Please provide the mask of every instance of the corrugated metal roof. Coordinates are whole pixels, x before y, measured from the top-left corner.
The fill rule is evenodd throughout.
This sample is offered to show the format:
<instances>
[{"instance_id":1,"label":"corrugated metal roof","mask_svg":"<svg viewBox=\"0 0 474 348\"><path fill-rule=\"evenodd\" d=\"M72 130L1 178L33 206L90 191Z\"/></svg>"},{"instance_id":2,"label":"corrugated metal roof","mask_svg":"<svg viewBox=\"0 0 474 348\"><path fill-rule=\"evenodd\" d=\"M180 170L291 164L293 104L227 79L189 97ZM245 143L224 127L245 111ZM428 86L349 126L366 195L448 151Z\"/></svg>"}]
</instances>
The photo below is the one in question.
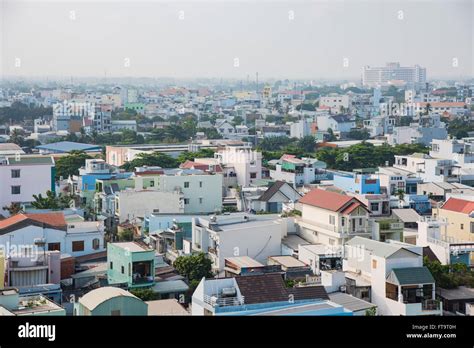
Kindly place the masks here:
<instances>
[{"instance_id":1,"label":"corrugated metal roof","mask_svg":"<svg viewBox=\"0 0 474 348\"><path fill-rule=\"evenodd\" d=\"M354 312L365 310L375 307L377 307L375 304L368 302L348 294L339 292L338 292L328 294L330 300L335 303L341 305L345 308Z\"/></svg>"}]
</instances>

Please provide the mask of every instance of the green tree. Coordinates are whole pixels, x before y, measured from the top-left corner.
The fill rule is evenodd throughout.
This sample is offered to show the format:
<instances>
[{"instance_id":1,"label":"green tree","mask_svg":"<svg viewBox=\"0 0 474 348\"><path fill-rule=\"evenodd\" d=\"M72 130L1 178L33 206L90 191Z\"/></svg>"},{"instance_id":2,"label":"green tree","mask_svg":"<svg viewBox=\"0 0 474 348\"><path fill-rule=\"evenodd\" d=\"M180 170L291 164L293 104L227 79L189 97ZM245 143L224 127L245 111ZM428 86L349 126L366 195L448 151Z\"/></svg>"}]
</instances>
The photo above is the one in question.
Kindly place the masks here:
<instances>
[{"instance_id":1,"label":"green tree","mask_svg":"<svg viewBox=\"0 0 474 348\"><path fill-rule=\"evenodd\" d=\"M143 301L150 301L157 300L158 298L158 294L154 292L151 288L139 288L135 289L131 289L130 292L134 295L139 298Z\"/></svg>"},{"instance_id":2,"label":"green tree","mask_svg":"<svg viewBox=\"0 0 474 348\"><path fill-rule=\"evenodd\" d=\"M197 158L209 158L209 157L213 158L214 156L214 150L210 149L202 149L197 152L193 152L185 151L180 154L177 158L177 162L181 164L182 163L186 162L187 160L191 160L191 161Z\"/></svg>"},{"instance_id":3,"label":"green tree","mask_svg":"<svg viewBox=\"0 0 474 348\"><path fill-rule=\"evenodd\" d=\"M23 211L22 210L20 203L19 203L14 202L7 206L4 206L3 209L4 210L8 211L10 215L15 215Z\"/></svg>"},{"instance_id":4,"label":"green tree","mask_svg":"<svg viewBox=\"0 0 474 348\"><path fill-rule=\"evenodd\" d=\"M91 159L92 157L82 151L72 151L67 155L59 158L56 162L56 178L61 178L59 177L67 178L70 176L79 174L79 168L85 165L85 159Z\"/></svg>"},{"instance_id":5,"label":"green tree","mask_svg":"<svg viewBox=\"0 0 474 348\"><path fill-rule=\"evenodd\" d=\"M127 171L133 171L135 167L150 166L158 166L164 168L174 168L178 167L179 163L177 160L166 154L158 152L155 152L150 154L146 153L141 153L136 156L136 158L131 161L125 163L125 164L121 167Z\"/></svg>"},{"instance_id":6,"label":"green tree","mask_svg":"<svg viewBox=\"0 0 474 348\"><path fill-rule=\"evenodd\" d=\"M45 197L41 194L33 195L34 200L31 204L34 208L39 209L49 209L56 210L63 209L69 207L70 202L72 198L66 195L56 195L56 193L48 190Z\"/></svg>"},{"instance_id":7,"label":"green tree","mask_svg":"<svg viewBox=\"0 0 474 348\"><path fill-rule=\"evenodd\" d=\"M208 278L213 276L212 271L212 262L205 253L199 253L190 255L180 256L174 261L173 265L177 272L188 279L190 281L199 282L203 277Z\"/></svg>"},{"instance_id":8,"label":"green tree","mask_svg":"<svg viewBox=\"0 0 474 348\"><path fill-rule=\"evenodd\" d=\"M300 139L297 143L298 148L305 152L314 152L315 148L315 139L313 136L309 135Z\"/></svg>"}]
</instances>

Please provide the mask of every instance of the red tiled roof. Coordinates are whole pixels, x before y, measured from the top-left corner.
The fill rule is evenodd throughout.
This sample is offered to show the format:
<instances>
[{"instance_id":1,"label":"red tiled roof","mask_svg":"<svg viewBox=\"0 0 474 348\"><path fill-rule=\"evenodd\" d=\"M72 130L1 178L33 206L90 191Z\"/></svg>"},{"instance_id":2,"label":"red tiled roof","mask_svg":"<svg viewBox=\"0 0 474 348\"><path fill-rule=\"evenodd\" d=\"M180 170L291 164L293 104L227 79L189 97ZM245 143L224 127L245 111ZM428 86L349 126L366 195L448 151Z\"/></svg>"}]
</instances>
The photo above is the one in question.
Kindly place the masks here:
<instances>
[{"instance_id":1,"label":"red tiled roof","mask_svg":"<svg viewBox=\"0 0 474 348\"><path fill-rule=\"evenodd\" d=\"M25 214L28 218L35 221L53 226L62 227L67 225L64 215L62 212L50 212L52 213L32 214Z\"/></svg>"},{"instance_id":2,"label":"red tiled roof","mask_svg":"<svg viewBox=\"0 0 474 348\"><path fill-rule=\"evenodd\" d=\"M313 189L302 198L298 201L301 203L310 205L324 209L334 211L338 211L344 207L353 200L357 202L357 200L353 197L341 194L320 189Z\"/></svg>"},{"instance_id":3,"label":"red tiled roof","mask_svg":"<svg viewBox=\"0 0 474 348\"><path fill-rule=\"evenodd\" d=\"M461 213L468 214L469 214L474 211L474 202L469 201L456 198L451 198L446 201L446 202L442 207L441 209L443 209Z\"/></svg>"},{"instance_id":4,"label":"red tiled roof","mask_svg":"<svg viewBox=\"0 0 474 348\"><path fill-rule=\"evenodd\" d=\"M361 206L361 204L357 202L354 202L352 203L341 211L341 213L348 214L349 214L356 209Z\"/></svg>"},{"instance_id":5,"label":"red tiled roof","mask_svg":"<svg viewBox=\"0 0 474 348\"><path fill-rule=\"evenodd\" d=\"M22 221L26 220L28 218L23 214L17 214L15 215L0 221L0 229L13 225Z\"/></svg>"},{"instance_id":6,"label":"red tiled roof","mask_svg":"<svg viewBox=\"0 0 474 348\"><path fill-rule=\"evenodd\" d=\"M4 228L12 226L18 223L23 221L30 220L56 227L65 227L67 224L65 220L63 212L50 212L52 213L28 214L20 213L0 221L0 229L4 229Z\"/></svg>"}]
</instances>

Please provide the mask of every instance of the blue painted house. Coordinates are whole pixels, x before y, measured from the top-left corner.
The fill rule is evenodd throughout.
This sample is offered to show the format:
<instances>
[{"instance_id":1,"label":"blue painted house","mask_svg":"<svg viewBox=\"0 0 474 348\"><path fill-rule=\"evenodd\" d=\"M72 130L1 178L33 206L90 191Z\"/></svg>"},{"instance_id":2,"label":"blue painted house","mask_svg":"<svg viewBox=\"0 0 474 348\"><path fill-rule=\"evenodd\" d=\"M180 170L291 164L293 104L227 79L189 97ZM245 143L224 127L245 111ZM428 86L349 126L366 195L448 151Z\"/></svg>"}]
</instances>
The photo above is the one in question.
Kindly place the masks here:
<instances>
[{"instance_id":1,"label":"blue painted house","mask_svg":"<svg viewBox=\"0 0 474 348\"><path fill-rule=\"evenodd\" d=\"M379 178L375 177L373 173L375 171L360 169L355 169L353 173L348 173L340 172L334 173L333 181L335 186L347 192L350 192L358 194L380 194L380 182Z\"/></svg>"}]
</instances>

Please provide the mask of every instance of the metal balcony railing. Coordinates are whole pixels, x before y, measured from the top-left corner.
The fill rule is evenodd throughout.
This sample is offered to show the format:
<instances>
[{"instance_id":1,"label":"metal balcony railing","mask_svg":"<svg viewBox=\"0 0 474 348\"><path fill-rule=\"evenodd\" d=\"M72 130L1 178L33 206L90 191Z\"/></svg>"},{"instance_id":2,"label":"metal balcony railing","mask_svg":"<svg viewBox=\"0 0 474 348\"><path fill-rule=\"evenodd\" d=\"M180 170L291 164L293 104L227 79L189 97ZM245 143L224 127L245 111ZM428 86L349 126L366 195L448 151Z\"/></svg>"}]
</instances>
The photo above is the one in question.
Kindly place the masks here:
<instances>
[{"instance_id":1,"label":"metal balcony railing","mask_svg":"<svg viewBox=\"0 0 474 348\"><path fill-rule=\"evenodd\" d=\"M235 306L244 305L245 301L243 296L241 297L220 297L214 296L204 295L204 301L205 303L211 305L212 307L216 307Z\"/></svg>"}]
</instances>

